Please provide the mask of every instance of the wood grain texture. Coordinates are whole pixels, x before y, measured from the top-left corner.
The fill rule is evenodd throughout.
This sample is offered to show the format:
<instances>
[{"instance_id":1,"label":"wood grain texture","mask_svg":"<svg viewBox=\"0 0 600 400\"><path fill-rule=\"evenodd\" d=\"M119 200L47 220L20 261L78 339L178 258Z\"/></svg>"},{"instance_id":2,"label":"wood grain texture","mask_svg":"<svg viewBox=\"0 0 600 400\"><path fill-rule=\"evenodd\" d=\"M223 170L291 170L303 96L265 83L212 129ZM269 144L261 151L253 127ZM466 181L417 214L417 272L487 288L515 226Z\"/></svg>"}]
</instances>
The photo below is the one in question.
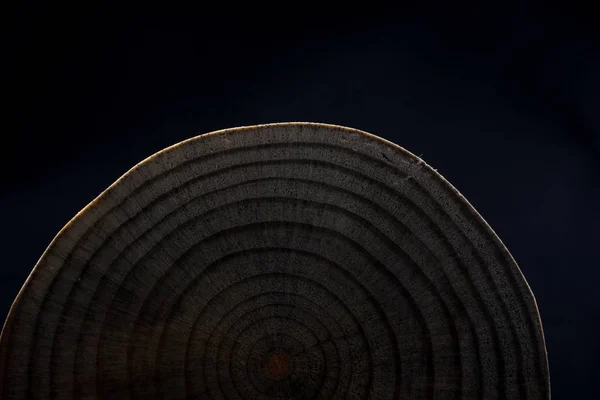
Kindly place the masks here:
<instances>
[{"instance_id":1,"label":"wood grain texture","mask_svg":"<svg viewBox=\"0 0 600 400\"><path fill-rule=\"evenodd\" d=\"M543 333L535 300L514 259L484 220L446 180L417 157L393 143L367 133L331 124L287 123L238 128L201 135L168 148L135 166L72 219L58 234L34 268L14 303L0 336L0 399L257 399L282 398L303 399L549 399L549 377Z\"/></svg>"}]
</instances>

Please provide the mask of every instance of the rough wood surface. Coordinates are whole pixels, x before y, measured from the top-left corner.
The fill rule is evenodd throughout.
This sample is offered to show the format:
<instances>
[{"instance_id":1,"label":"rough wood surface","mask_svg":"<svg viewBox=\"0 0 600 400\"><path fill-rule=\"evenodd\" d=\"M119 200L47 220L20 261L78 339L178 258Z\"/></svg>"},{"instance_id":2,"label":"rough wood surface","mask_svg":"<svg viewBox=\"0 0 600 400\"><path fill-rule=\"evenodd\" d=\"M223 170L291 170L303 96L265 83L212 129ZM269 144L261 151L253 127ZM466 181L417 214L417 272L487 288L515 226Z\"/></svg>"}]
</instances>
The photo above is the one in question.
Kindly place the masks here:
<instances>
[{"instance_id":1,"label":"rough wood surface","mask_svg":"<svg viewBox=\"0 0 600 400\"><path fill-rule=\"evenodd\" d=\"M343 127L322 124L288 123L238 128L202 135L168 148L138 164L94 200L61 230L38 262L15 301L0 337L0 399L144 398L183 399L351 398L356 399L549 399L549 377L542 329L534 297L513 258L484 220L453 187L423 161L398 146L373 135Z\"/></svg>"}]
</instances>

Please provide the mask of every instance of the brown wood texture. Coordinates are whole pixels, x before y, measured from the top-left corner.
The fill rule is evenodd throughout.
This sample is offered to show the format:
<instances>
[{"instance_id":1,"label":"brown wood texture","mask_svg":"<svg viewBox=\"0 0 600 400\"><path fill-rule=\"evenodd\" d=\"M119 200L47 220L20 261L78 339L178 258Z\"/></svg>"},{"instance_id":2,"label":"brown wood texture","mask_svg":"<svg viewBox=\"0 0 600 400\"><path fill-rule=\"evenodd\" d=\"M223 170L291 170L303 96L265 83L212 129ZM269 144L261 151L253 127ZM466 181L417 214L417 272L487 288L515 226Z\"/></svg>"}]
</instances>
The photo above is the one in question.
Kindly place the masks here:
<instances>
[{"instance_id":1,"label":"brown wood texture","mask_svg":"<svg viewBox=\"0 0 600 400\"><path fill-rule=\"evenodd\" d=\"M80 212L58 234L34 268L12 306L0 339L0 399L213 399L492 399L549 399L549 375L543 334L535 299L515 261L495 233L454 187L423 161L397 145L368 133L338 126L306 123L281 123L238 128L201 135L168 148L136 165Z\"/></svg>"}]
</instances>

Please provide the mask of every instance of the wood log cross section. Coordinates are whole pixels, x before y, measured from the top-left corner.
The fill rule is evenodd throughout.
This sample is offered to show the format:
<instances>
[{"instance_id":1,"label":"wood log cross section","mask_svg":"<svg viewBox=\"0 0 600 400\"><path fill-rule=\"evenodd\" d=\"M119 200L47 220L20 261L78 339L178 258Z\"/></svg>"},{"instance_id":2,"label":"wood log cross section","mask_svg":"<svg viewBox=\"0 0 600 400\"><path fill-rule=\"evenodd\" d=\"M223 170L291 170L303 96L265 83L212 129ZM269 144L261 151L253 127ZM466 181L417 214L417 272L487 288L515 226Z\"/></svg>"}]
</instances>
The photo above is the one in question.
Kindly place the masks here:
<instances>
[{"instance_id":1,"label":"wood log cross section","mask_svg":"<svg viewBox=\"0 0 600 400\"><path fill-rule=\"evenodd\" d=\"M90 203L61 230L39 260L15 300L0 337L0 399L401 399L405 400L496 399L550 399L549 376L542 326L534 297L514 259L487 223L456 189L424 161L399 146L374 135L341 126L310 123L281 123L235 128L201 135L167 148L136 165Z\"/></svg>"}]
</instances>

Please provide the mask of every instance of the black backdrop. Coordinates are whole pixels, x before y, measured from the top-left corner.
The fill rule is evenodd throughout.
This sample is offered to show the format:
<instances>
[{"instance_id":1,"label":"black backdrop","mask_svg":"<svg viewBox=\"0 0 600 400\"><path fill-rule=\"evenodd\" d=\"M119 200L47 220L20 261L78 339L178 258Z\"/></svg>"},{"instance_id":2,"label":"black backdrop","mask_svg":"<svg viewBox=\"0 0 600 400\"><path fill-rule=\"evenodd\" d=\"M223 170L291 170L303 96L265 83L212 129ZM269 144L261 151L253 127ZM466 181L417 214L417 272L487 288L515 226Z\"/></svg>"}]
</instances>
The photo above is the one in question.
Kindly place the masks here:
<instances>
[{"instance_id":1,"label":"black backdrop","mask_svg":"<svg viewBox=\"0 0 600 400\"><path fill-rule=\"evenodd\" d=\"M597 286L600 275L596 248L600 246L599 219L600 189L600 40L593 11L557 2L504 2L494 5L408 6L392 9L327 2L281 2L280 6L239 8L233 3L215 3L204 9L177 10L177 18L165 10L22 3L9 14L3 56L4 119L2 141L1 197L3 264L0 268L0 319L4 319L12 301L33 266L59 229L92 199L136 163L167 146L198 134L235 126L288 121L326 122L362 129L390 140L419 155L456 186L486 219L512 252L537 297L549 351L553 399L590 399L598 396L600 303Z\"/></svg>"}]
</instances>

